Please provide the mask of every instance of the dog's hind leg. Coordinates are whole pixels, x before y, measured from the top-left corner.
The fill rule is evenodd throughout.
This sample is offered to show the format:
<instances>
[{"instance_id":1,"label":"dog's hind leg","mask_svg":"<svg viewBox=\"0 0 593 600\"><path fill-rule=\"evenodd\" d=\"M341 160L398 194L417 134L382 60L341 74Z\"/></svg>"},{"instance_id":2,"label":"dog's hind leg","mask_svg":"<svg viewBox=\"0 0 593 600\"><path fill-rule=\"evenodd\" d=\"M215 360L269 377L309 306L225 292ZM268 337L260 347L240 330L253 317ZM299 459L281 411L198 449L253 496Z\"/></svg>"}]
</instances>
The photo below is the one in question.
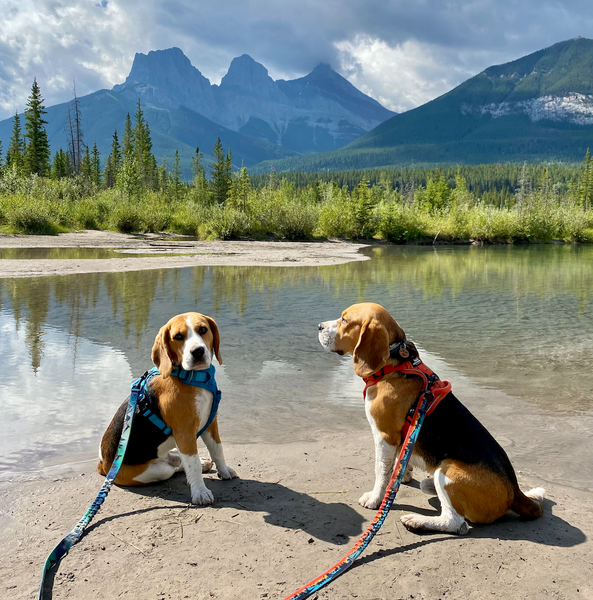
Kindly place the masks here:
<instances>
[{"instance_id":1,"label":"dog's hind leg","mask_svg":"<svg viewBox=\"0 0 593 600\"><path fill-rule=\"evenodd\" d=\"M154 459L144 464L136 465L122 465L122 466L116 478L115 483L122 486L134 486L145 485L169 479L175 473L180 469L171 464L167 457Z\"/></svg>"},{"instance_id":2,"label":"dog's hind leg","mask_svg":"<svg viewBox=\"0 0 593 600\"><path fill-rule=\"evenodd\" d=\"M469 530L468 524L463 516L459 515L453 507L445 487L448 482L447 478L442 469L438 468L434 474L433 480L437 495L441 503L441 515L434 517L428 517L417 514L408 514L399 518L406 528L411 531L428 530L454 533L461 535L467 534Z\"/></svg>"}]
</instances>

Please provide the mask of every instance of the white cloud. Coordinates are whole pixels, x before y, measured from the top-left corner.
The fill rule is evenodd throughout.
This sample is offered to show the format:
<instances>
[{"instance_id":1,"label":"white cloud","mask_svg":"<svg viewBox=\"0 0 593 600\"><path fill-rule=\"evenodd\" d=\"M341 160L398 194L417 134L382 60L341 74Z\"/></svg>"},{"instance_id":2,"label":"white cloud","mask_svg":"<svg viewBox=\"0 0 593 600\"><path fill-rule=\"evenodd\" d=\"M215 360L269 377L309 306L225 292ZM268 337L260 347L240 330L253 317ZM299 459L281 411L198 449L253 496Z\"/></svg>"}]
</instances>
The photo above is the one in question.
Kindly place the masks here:
<instances>
[{"instance_id":1,"label":"white cloud","mask_svg":"<svg viewBox=\"0 0 593 600\"><path fill-rule=\"evenodd\" d=\"M330 62L359 87L395 110L409 109L435 97L488 66L512 60L567 38L588 34L593 28L593 4L583 4L581 0L526 0L520 3L513 0L424 0L415 3L402 0L282 0L227 0L223 3L189 0L41 0L3 0L0 27L0 118L10 116L17 108L22 111L35 76L48 105L70 99L73 78L81 95L122 82L128 74L135 53L178 46L213 84L220 81L233 57L246 53L265 65L273 78L291 78L305 75L319 62Z\"/></svg>"},{"instance_id":2,"label":"white cloud","mask_svg":"<svg viewBox=\"0 0 593 600\"><path fill-rule=\"evenodd\" d=\"M73 3L60 1L9 0L3 3L3 17L0 29L0 111L6 116L24 108L33 79L37 78L47 105L69 100L72 94L73 81L76 80L77 92L81 95L121 82L128 72L133 56L133 46L137 44L139 39L135 21L113 3L102 4L89 0Z\"/></svg>"}]
</instances>

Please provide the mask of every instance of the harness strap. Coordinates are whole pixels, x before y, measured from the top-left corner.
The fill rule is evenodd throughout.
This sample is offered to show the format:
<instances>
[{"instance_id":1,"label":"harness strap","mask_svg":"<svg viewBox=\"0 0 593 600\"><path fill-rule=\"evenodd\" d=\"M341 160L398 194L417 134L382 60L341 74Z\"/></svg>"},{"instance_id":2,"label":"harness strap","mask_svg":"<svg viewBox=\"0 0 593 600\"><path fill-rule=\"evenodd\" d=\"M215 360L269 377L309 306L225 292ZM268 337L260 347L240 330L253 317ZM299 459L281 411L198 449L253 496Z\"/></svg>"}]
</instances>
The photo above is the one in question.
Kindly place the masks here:
<instances>
[{"instance_id":1,"label":"harness strap","mask_svg":"<svg viewBox=\"0 0 593 600\"><path fill-rule=\"evenodd\" d=\"M206 431L213 421L217 414L219 405L221 398L221 392L218 388L215 378L215 367L211 364L209 368L205 370L195 371L189 371L185 370L180 367L176 367L170 374L176 377L182 382L193 387L199 387L210 391L213 395L213 400L209 416L207 422L199 431L196 437L198 438ZM143 383L144 396L139 402L140 414L149 420L167 436L172 435L172 430L159 415L155 414L153 410L148 406L148 397L147 382L154 376L159 374L158 368L154 367L148 372L149 376Z\"/></svg>"},{"instance_id":2,"label":"harness strap","mask_svg":"<svg viewBox=\"0 0 593 600\"><path fill-rule=\"evenodd\" d=\"M365 387L363 391L363 398L366 399L366 395L367 389L382 380L385 375L396 372L400 372L406 375L413 375L421 377L423 382L422 394L429 390L432 395L426 411L426 415L430 415L436 408L442 399L451 392L452 387L450 382L440 380L438 376L418 358L415 358L397 365L389 365L384 367L379 371L363 379L365 382ZM401 431L402 439L406 436L414 417L419 399L414 402L406 416L404 424Z\"/></svg>"}]
</instances>

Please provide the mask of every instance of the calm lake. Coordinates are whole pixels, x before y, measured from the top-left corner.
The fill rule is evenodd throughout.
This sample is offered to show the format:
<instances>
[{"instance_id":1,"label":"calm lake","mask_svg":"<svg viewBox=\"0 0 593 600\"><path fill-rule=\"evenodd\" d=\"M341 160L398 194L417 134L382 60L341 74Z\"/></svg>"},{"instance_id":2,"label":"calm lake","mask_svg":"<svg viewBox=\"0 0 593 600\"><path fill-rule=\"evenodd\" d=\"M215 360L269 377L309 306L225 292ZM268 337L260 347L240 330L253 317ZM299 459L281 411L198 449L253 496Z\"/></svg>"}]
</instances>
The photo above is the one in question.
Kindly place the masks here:
<instances>
[{"instance_id":1,"label":"calm lake","mask_svg":"<svg viewBox=\"0 0 593 600\"><path fill-rule=\"evenodd\" d=\"M368 427L364 415L361 380L354 376L349 358L324 353L317 340L317 322L335 318L353 302L374 301L385 306L420 348L422 357L442 378L451 379L455 393L500 441L519 470L543 479L593 490L593 401L591 390L593 358L593 247L553 246L509 247L375 247L364 250L371 260L327 267L202 267L0 280L0 353L3 369L0 385L3 413L0 441L0 480L38 476L49 466L94 458L100 438L117 407L128 394L130 382L151 366L150 352L157 330L174 314L194 310L213 316L221 329L223 365L216 370L223 397L219 419L225 443L276 443L317 438L322 431L349 431Z\"/></svg>"}]
</instances>

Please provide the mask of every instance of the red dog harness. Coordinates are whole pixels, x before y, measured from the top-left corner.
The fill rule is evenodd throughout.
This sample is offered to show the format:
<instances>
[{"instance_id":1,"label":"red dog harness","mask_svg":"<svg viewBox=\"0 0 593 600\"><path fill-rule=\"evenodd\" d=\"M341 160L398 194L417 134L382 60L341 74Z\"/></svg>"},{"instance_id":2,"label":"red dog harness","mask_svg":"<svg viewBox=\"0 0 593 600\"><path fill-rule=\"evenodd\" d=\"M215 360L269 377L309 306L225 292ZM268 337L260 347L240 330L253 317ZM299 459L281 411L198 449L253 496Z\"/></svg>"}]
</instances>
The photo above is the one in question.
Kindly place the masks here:
<instances>
[{"instance_id":1,"label":"red dog harness","mask_svg":"<svg viewBox=\"0 0 593 600\"><path fill-rule=\"evenodd\" d=\"M378 383L385 375L396 372L400 372L407 375L413 375L421 377L423 382L423 387L421 392L419 398L424 394L432 394L433 397L429 404L426 415L430 415L445 396L451 392L452 386L449 381L443 381L417 357L395 366L387 366L370 376L363 379L366 385L363 391L363 399L366 399L366 392L368 388ZM418 400L412 406L408 413L403 427L401 431L402 439L404 439L412 422Z\"/></svg>"}]
</instances>

